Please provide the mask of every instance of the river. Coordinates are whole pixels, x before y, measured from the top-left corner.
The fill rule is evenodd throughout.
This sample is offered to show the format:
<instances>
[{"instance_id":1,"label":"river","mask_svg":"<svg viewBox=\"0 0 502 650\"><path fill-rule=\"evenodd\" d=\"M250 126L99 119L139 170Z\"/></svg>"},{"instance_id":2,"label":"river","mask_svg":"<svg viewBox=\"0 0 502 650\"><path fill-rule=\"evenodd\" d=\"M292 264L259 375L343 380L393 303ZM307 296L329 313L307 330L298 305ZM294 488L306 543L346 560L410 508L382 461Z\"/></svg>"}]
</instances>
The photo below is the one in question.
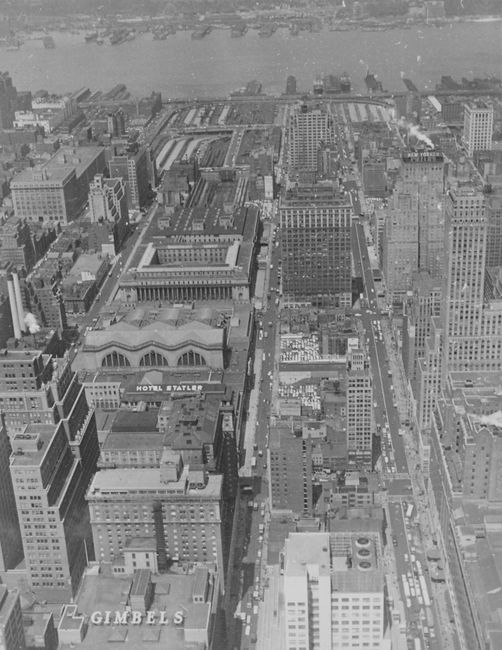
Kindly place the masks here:
<instances>
[{"instance_id":1,"label":"river","mask_svg":"<svg viewBox=\"0 0 502 650\"><path fill-rule=\"evenodd\" d=\"M214 30L202 40L192 40L189 32L180 32L163 40L153 40L151 34L142 34L135 39L115 46L84 43L84 34L54 33L56 49L44 49L41 40L29 40L17 51L0 50L0 70L9 70L18 90L47 90L60 93L87 86L92 90L108 90L117 83L125 83L134 96L145 96L158 89L164 97L226 96L252 79L261 80L264 92L275 94L284 92L286 77L291 74L297 77L299 91L311 89L314 78L319 74L349 72L354 92L365 92L364 77L368 67L382 82L385 89L403 91L402 77L409 77L421 89L433 88L442 75L451 75L455 78L492 75L500 76L502 68L502 21L481 21L450 24L440 27L415 26L410 29L336 32L325 29L319 33L303 32L293 37L287 29L279 29L271 38L260 38L255 30L250 30L242 38L231 38L229 30Z\"/></svg>"}]
</instances>

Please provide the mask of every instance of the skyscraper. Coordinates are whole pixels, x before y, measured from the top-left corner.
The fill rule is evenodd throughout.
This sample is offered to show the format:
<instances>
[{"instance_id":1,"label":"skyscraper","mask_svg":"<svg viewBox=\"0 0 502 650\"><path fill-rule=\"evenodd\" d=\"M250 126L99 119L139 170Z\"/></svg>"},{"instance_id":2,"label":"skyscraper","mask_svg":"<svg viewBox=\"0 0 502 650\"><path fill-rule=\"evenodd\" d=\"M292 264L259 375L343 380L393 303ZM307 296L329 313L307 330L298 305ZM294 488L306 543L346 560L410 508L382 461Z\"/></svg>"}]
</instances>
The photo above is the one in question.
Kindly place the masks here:
<instances>
[{"instance_id":1,"label":"skyscraper","mask_svg":"<svg viewBox=\"0 0 502 650\"><path fill-rule=\"evenodd\" d=\"M468 155L472 156L474 152L490 150L491 146L493 131L494 111L493 106L490 106L483 102L469 102L464 105L464 125L462 139L463 143Z\"/></svg>"},{"instance_id":2,"label":"skyscraper","mask_svg":"<svg viewBox=\"0 0 502 650\"><path fill-rule=\"evenodd\" d=\"M56 424L35 424L26 426L22 433L15 434L12 438L13 451L10 466L21 530L27 575L30 587L38 597L49 602L66 602L75 595L92 549L92 543L88 509L85 500L85 492L90 476L95 470L98 445L94 414L91 410L71 439L67 436L63 420Z\"/></svg>"},{"instance_id":3,"label":"skyscraper","mask_svg":"<svg viewBox=\"0 0 502 650\"><path fill-rule=\"evenodd\" d=\"M17 97L17 92L12 83L12 78L8 72L0 72L0 129L11 129L13 125L14 114L16 109Z\"/></svg>"},{"instance_id":4,"label":"skyscraper","mask_svg":"<svg viewBox=\"0 0 502 650\"><path fill-rule=\"evenodd\" d=\"M444 210L443 203L444 181L444 161L441 153L429 151L406 152L402 157L400 170L385 226L382 249L382 263L388 292L401 294L412 289L412 277L418 270L429 272L432 277L441 277L444 261Z\"/></svg>"},{"instance_id":5,"label":"skyscraper","mask_svg":"<svg viewBox=\"0 0 502 650\"><path fill-rule=\"evenodd\" d=\"M89 190L89 206L92 223L108 223L112 229L115 249L115 253L119 250L127 231L128 221L128 210L126 189L124 180L120 178L105 179L102 174L98 174L94 178Z\"/></svg>"},{"instance_id":6,"label":"skyscraper","mask_svg":"<svg viewBox=\"0 0 502 650\"><path fill-rule=\"evenodd\" d=\"M483 293L484 289L487 224L484 194L473 187L469 186L464 188L452 189L446 195L446 207L445 250L447 258L444 280L442 314L445 341L443 371L475 369L482 359L481 337L483 329Z\"/></svg>"},{"instance_id":7,"label":"skyscraper","mask_svg":"<svg viewBox=\"0 0 502 650\"><path fill-rule=\"evenodd\" d=\"M318 149L321 142L327 143L332 141L332 117L328 109L321 107L312 108L305 104L294 106L289 116L288 132L289 164L291 168L312 171L316 171L318 166Z\"/></svg>"},{"instance_id":8,"label":"skyscraper","mask_svg":"<svg viewBox=\"0 0 502 650\"><path fill-rule=\"evenodd\" d=\"M331 183L319 183L312 186L291 188L287 193L280 206L280 218L283 272L283 293L288 301L308 302L321 306L334 305L351 306L351 223L352 207L346 199L337 195Z\"/></svg>"},{"instance_id":9,"label":"skyscraper","mask_svg":"<svg viewBox=\"0 0 502 650\"><path fill-rule=\"evenodd\" d=\"M346 400L347 422L347 448L349 459L365 463L371 463L372 455L373 413L373 390L371 373L367 359L363 350L357 349L349 351L347 362L347 387Z\"/></svg>"},{"instance_id":10,"label":"skyscraper","mask_svg":"<svg viewBox=\"0 0 502 650\"><path fill-rule=\"evenodd\" d=\"M147 204L150 184L153 184L154 171L149 149L146 147L139 147L139 148L113 155L109 162L109 170L111 178L122 178L125 183L128 205L129 209L136 209L138 210Z\"/></svg>"},{"instance_id":11,"label":"skyscraper","mask_svg":"<svg viewBox=\"0 0 502 650\"><path fill-rule=\"evenodd\" d=\"M486 267L502 266L502 196L499 192L486 195L486 203L488 227L487 240L486 263Z\"/></svg>"},{"instance_id":12,"label":"skyscraper","mask_svg":"<svg viewBox=\"0 0 502 650\"><path fill-rule=\"evenodd\" d=\"M439 152L427 150L408 153L403 156L401 169L402 189L415 198L414 211L416 215L418 224L418 270L423 271L428 271L432 277L440 277L442 272L444 257L443 245L444 241L444 209L443 205L444 185L444 156Z\"/></svg>"},{"instance_id":13,"label":"skyscraper","mask_svg":"<svg viewBox=\"0 0 502 650\"><path fill-rule=\"evenodd\" d=\"M12 481L9 468L9 463L10 455L12 450L2 416L0 416L0 571L3 571L15 568L22 558L22 550L20 530Z\"/></svg>"}]
</instances>

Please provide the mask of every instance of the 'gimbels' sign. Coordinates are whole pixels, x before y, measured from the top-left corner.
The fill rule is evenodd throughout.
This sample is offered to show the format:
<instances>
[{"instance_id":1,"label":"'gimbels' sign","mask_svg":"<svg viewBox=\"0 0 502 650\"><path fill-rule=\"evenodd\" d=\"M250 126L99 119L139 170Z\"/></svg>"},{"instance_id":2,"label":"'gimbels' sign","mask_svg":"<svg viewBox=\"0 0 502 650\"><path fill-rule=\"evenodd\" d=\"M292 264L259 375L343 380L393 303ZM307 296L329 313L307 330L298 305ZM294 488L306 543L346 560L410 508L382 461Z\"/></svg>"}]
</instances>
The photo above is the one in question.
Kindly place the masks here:
<instances>
[{"instance_id":1,"label":"'gimbels' sign","mask_svg":"<svg viewBox=\"0 0 502 650\"><path fill-rule=\"evenodd\" d=\"M94 625L139 625L143 624L150 625L170 625L170 618L167 612L163 611L148 611L145 613L136 610L112 611L107 610L105 611L95 611L90 614L90 622ZM172 623L176 625L182 625L184 618L183 612L177 611L172 617Z\"/></svg>"},{"instance_id":2,"label":"'gimbels' sign","mask_svg":"<svg viewBox=\"0 0 502 650\"><path fill-rule=\"evenodd\" d=\"M202 391L202 384L188 384L166 385L142 384L136 385L135 390L137 392L153 393L156 392L195 392Z\"/></svg>"}]
</instances>

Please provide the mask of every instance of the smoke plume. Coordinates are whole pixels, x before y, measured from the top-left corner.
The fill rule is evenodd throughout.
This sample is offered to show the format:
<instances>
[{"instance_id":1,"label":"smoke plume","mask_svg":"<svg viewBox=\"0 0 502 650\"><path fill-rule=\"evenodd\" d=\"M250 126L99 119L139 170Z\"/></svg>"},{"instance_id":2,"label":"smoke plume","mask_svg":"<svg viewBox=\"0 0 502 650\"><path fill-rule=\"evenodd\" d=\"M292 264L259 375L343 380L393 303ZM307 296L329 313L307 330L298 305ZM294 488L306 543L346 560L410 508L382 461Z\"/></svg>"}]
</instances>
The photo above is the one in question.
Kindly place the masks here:
<instances>
[{"instance_id":1,"label":"smoke plume","mask_svg":"<svg viewBox=\"0 0 502 650\"><path fill-rule=\"evenodd\" d=\"M434 150L434 144L427 135L420 131L419 127L406 121L403 117L398 122L399 125L407 130L409 135L414 137L418 140L425 143L429 147Z\"/></svg>"},{"instance_id":2,"label":"smoke plume","mask_svg":"<svg viewBox=\"0 0 502 650\"><path fill-rule=\"evenodd\" d=\"M35 317L32 313L28 312L27 312L24 318L24 323L28 328L30 334L34 334L40 331L40 327Z\"/></svg>"},{"instance_id":3,"label":"smoke plume","mask_svg":"<svg viewBox=\"0 0 502 650\"><path fill-rule=\"evenodd\" d=\"M502 428L502 411L498 411L488 415L481 416L480 419L481 424L487 425L491 425Z\"/></svg>"}]
</instances>

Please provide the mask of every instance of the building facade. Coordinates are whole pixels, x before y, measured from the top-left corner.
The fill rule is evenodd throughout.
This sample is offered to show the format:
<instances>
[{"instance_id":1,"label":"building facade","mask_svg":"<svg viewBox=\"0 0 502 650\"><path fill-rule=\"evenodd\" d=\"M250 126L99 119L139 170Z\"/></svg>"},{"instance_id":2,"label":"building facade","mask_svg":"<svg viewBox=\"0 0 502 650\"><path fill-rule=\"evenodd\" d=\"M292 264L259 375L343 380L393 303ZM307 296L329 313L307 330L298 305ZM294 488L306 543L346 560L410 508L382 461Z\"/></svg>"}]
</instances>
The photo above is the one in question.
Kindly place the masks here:
<instances>
[{"instance_id":1,"label":"building facade","mask_svg":"<svg viewBox=\"0 0 502 650\"><path fill-rule=\"evenodd\" d=\"M188 466L184 467L179 454L165 450L159 468L134 468L101 470L95 475L87 494L97 561L103 564L110 564L121 558L128 542L133 538L150 538L154 540L159 568L164 569L172 562L183 564L196 562L210 563L224 574L225 567L222 549L222 520L220 512L222 484L222 477L218 475L207 475L202 471L190 472Z\"/></svg>"},{"instance_id":2,"label":"building facade","mask_svg":"<svg viewBox=\"0 0 502 650\"><path fill-rule=\"evenodd\" d=\"M316 171L318 164L318 149L321 142L327 143L332 141L332 117L328 111L320 108L311 108L305 104L301 104L293 109L289 116L288 130L289 164L291 169L299 169L311 171Z\"/></svg>"},{"instance_id":3,"label":"building facade","mask_svg":"<svg viewBox=\"0 0 502 650\"><path fill-rule=\"evenodd\" d=\"M153 164L150 158L150 152L148 148L144 147L139 147L138 149L116 154L112 156L108 164L110 177L113 178L121 178L125 182L128 205L129 209L134 209L139 210L147 205L150 187L153 182Z\"/></svg>"},{"instance_id":4,"label":"building facade","mask_svg":"<svg viewBox=\"0 0 502 650\"><path fill-rule=\"evenodd\" d=\"M347 423L347 449L349 459L366 465L371 463L372 459L373 415L373 383L368 361L363 350L351 350L348 355L346 401Z\"/></svg>"},{"instance_id":5,"label":"building facade","mask_svg":"<svg viewBox=\"0 0 502 650\"><path fill-rule=\"evenodd\" d=\"M445 342L443 371L471 369L474 361L481 362L481 341L483 321L483 306L487 229L487 224L484 194L473 188L469 187L461 189L449 191L446 198L446 213L445 246L447 261L444 278L442 314Z\"/></svg>"},{"instance_id":6,"label":"building facade","mask_svg":"<svg viewBox=\"0 0 502 650\"><path fill-rule=\"evenodd\" d=\"M96 466L98 451L97 431L93 412L89 411L85 419L69 438L63 420L56 424L37 424L26 426L23 431L12 436L12 453L10 467L20 524L28 583L33 592L40 598L49 602L66 602L76 594L92 548L88 511L85 500L85 491Z\"/></svg>"},{"instance_id":7,"label":"building facade","mask_svg":"<svg viewBox=\"0 0 502 650\"><path fill-rule=\"evenodd\" d=\"M12 450L6 428L3 421L3 416L0 416L0 571L4 571L15 568L22 559L22 547L19 523L12 481L9 468L9 460Z\"/></svg>"},{"instance_id":8,"label":"building facade","mask_svg":"<svg viewBox=\"0 0 502 650\"><path fill-rule=\"evenodd\" d=\"M413 276L418 271L427 271L432 277L441 278L444 262L444 162L442 154L432 151L407 152L403 155L398 178L390 203L382 241L382 267L386 280L387 290L392 295L401 295L412 289Z\"/></svg>"},{"instance_id":9,"label":"building facade","mask_svg":"<svg viewBox=\"0 0 502 650\"><path fill-rule=\"evenodd\" d=\"M87 202L89 185L95 174L103 172L106 166L104 149L97 147L61 147L49 161L38 167L24 170L13 179L11 187L13 206L16 217L25 219L29 222L43 224L48 223L65 225L79 216Z\"/></svg>"},{"instance_id":10,"label":"building facade","mask_svg":"<svg viewBox=\"0 0 502 650\"><path fill-rule=\"evenodd\" d=\"M313 470L312 461L312 443L310 439L297 438L293 436L289 428L277 428L271 436L269 453L270 459L271 493L271 506L273 511L280 512L292 512L300 516L312 516L313 508L312 477Z\"/></svg>"},{"instance_id":11,"label":"building facade","mask_svg":"<svg viewBox=\"0 0 502 650\"><path fill-rule=\"evenodd\" d=\"M380 544L377 536L348 533L291 533L286 541L284 555L284 596L286 649L291 650L301 648L310 648L314 650L330 650L350 648L376 650L383 648L384 624L384 586Z\"/></svg>"},{"instance_id":12,"label":"building facade","mask_svg":"<svg viewBox=\"0 0 502 650\"><path fill-rule=\"evenodd\" d=\"M118 252L127 233L128 223L128 214L127 197L125 184L122 178L116 178L106 179L100 174L95 176L93 181L90 186L89 195L89 207L91 219L91 223L109 223L113 229L114 253Z\"/></svg>"},{"instance_id":13,"label":"building facade","mask_svg":"<svg viewBox=\"0 0 502 650\"><path fill-rule=\"evenodd\" d=\"M331 184L292 189L280 203L281 253L283 273L282 283L285 300L290 302L304 301L321 306L335 305L350 306L351 302L351 224L352 206L344 199L336 195Z\"/></svg>"},{"instance_id":14,"label":"building facade","mask_svg":"<svg viewBox=\"0 0 502 650\"><path fill-rule=\"evenodd\" d=\"M105 319L86 335L83 347L75 363L75 367L79 369L93 370L101 368L125 368L138 369L155 368L200 367L223 368L226 345L226 331L213 311L206 309L184 312L180 309L147 307L126 312L122 317L116 317L114 324Z\"/></svg>"},{"instance_id":15,"label":"building facade","mask_svg":"<svg viewBox=\"0 0 502 650\"><path fill-rule=\"evenodd\" d=\"M471 157L477 151L483 151L490 150L492 146L494 111L493 107L481 102L475 103L466 103L464 106L464 123L462 141L467 153Z\"/></svg>"}]
</instances>

